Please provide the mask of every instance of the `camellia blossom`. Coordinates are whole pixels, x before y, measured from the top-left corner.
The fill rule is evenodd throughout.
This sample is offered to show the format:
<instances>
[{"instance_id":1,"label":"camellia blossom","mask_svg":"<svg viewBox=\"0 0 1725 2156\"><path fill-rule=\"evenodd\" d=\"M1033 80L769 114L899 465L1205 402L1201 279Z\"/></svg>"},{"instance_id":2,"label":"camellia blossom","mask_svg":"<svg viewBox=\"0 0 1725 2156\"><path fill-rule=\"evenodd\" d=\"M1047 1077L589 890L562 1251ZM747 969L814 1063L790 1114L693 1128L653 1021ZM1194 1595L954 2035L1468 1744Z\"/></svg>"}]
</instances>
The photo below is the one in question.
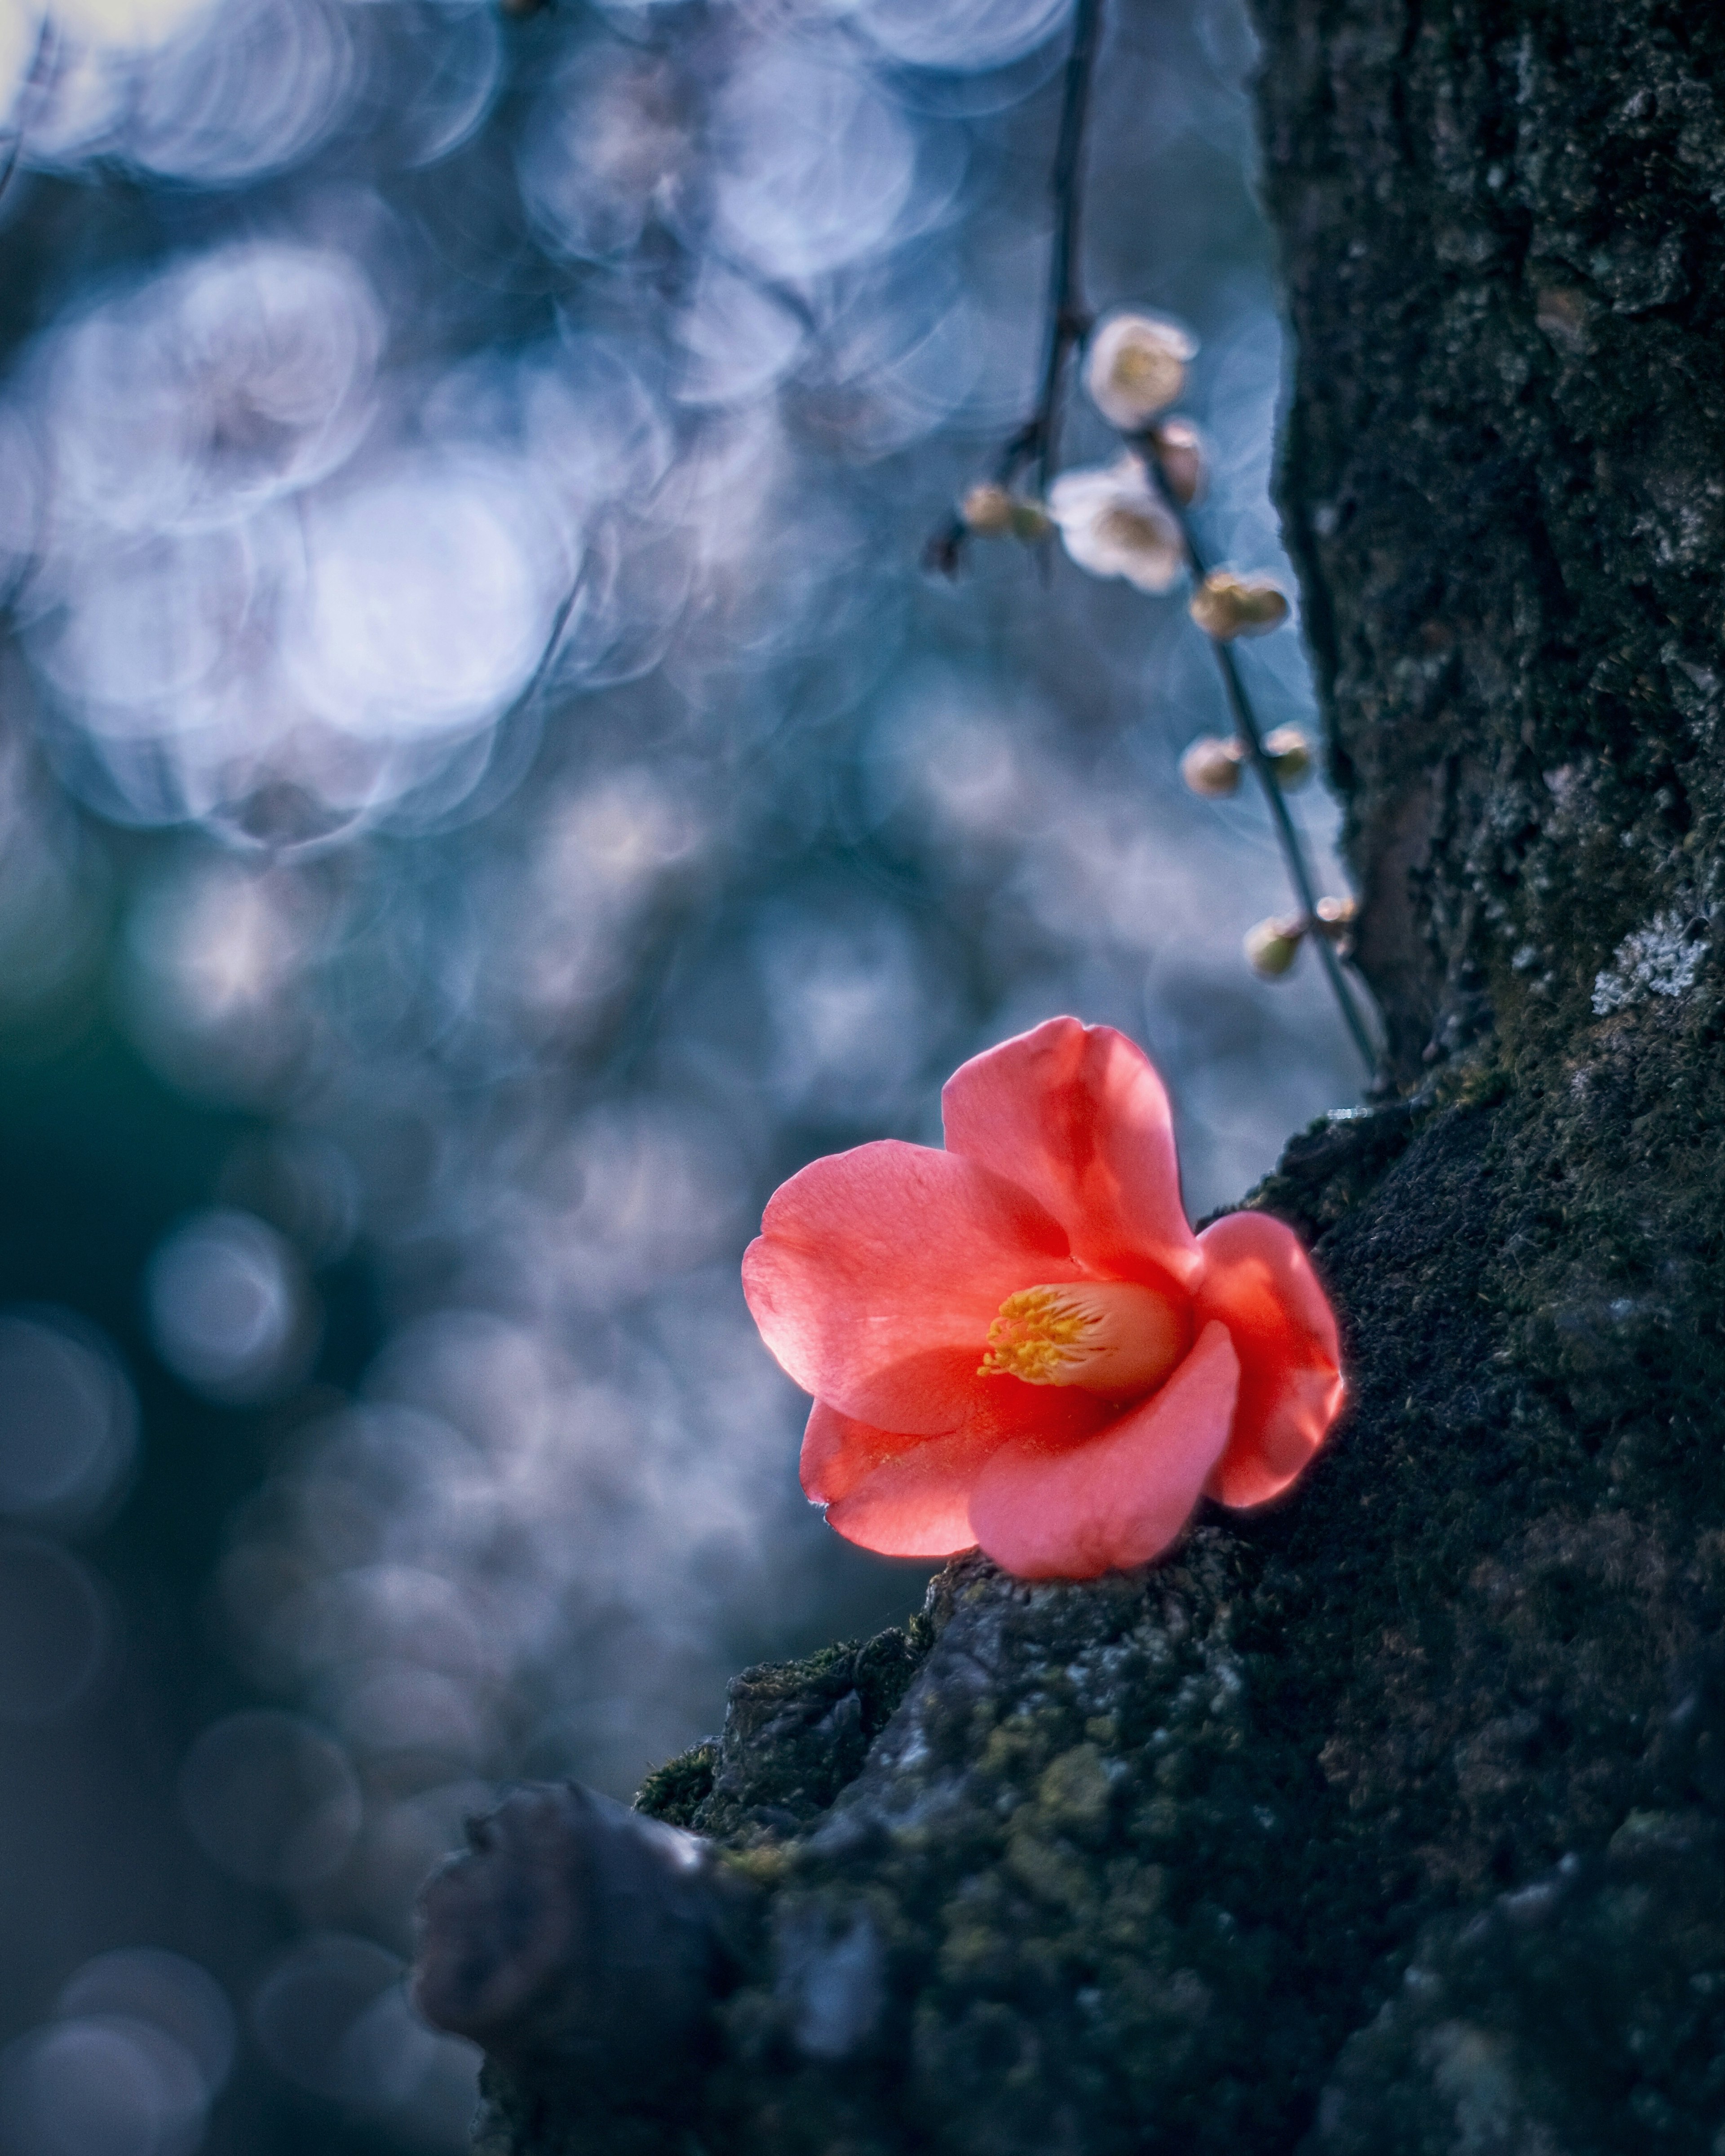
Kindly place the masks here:
<instances>
[{"instance_id":1,"label":"camellia blossom","mask_svg":"<svg viewBox=\"0 0 1725 2156\"><path fill-rule=\"evenodd\" d=\"M1184 386L1186 365L1197 352L1197 342L1178 322L1151 313L1122 312L1107 320L1092 340L1086 362L1084 382L1093 402L1111 424L1127 434L1137 432L1178 398Z\"/></svg>"},{"instance_id":2,"label":"camellia blossom","mask_svg":"<svg viewBox=\"0 0 1725 2156\"><path fill-rule=\"evenodd\" d=\"M1122 577L1147 593L1163 593L1173 588L1186 565L1185 543L1175 518L1152 488L1142 461L1130 453L1108 467L1078 467L1062 475L1050 489L1047 506L1069 556L1081 567L1099 577Z\"/></svg>"},{"instance_id":3,"label":"camellia blossom","mask_svg":"<svg viewBox=\"0 0 1725 2156\"><path fill-rule=\"evenodd\" d=\"M943 1089L945 1151L886 1140L813 1163L777 1191L742 1265L745 1294L767 1346L814 1399L802 1449L802 1486L841 1535L882 1553L937 1558L974 1545L1019 1577L1086 1578L1151 1560L1173 1542L1204 1491L1238 1507L1272 1499L1300 1473L1333 1422L1343 1399L1335 1318L1302 1248L1288 1227L1255 1211L1234 1213L1194 1236L1182 1207L1168 1096L1147 1056L1119 1032L1062 1016L971 1060Z\"/></svg>"}]
</instances>

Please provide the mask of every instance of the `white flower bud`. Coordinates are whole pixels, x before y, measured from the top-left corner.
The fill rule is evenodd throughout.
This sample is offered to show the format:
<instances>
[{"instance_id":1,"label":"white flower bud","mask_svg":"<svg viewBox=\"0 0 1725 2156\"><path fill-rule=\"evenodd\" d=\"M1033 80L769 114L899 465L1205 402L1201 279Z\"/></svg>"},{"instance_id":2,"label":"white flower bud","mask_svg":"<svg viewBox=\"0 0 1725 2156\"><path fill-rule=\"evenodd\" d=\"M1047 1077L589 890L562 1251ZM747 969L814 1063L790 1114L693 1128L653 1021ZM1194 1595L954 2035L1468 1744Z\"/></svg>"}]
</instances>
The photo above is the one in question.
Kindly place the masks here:
<instances>
[{"instance_id":1,"label":"white flower bud","mask_svg":"<svg viewBox=\"0 0 1725 2156\"><path fill-rule=\"evenodd\" d=\"M1296 958L1307 924L1298 917L1281 916L1265 919L1248 931L1243 941L1244 953L1255 973L1264 978L1279 978L1286 974Z\"/></svg>"},{"instance_id":2,"label":"white flower bud","mask_svg":"<svg viewBox=\"0 0 1725 2156\"><path fill-rule=\"evenodd\" d=\"M974 485L966 492L960 505L960 516L968 531L978 536L990 537L1007 536L1013 528L1014 498L1005 487L988 481Z\"/></svg>"},{"instance_id":3,"label":"white flower bud","mask_svg":"<svg viewBox=\"0 0 1725 2156\"><path fill-rule=\"evenodd\" d=\"M1173 497L1183 506L1190 506L1203 495L1207 480L1205 445L1198 429L1183 418L1171 418L1158 424L1151 431L1150 439L1154 446L1163 480Z\"/></svg>"},{"instance_id":4,"label":"white flower bud","mask_svg":"<svg viewBox=\"0 0 1725 2156\"><path fill-rule=\"evenodd\" d=\"M1353 928L1358 913L1358 901L1351 896L1341 898L1327 896L1317 901L1316 910L1317 928L1335 947L1339 955L1345 957L1352 955L1353 946Z\"/></svg>"},{"instance_id":5,"label":"white flower bud","mask_svg":"<svg viewBox=\"0 0 1725 2156\"><path fill-rule=\"evenodd\" d=\"M960 518L968 532L981 537L1013 536L1027 542L1037 542L1049 536L1053 525L1040 503L1014 494L998 483L983 482L971 487L960 502Z\"/></svg>"},{"instance_id":6,"label":"white flower bud","mask_svg":"<svg viewBox=\"0 0 1725 2156\"><path fill-rule=\"evenodd\" d=\"M1211 572L1191 601L1189 612L1195 623L1216 641L1227 642L1240 636L1266 634L1279 626L1289 616L1289 601L1273 579L1261 575L1244 576L1224 568Z\"/></svg>"},{"instance_id":7,"label":"white flower bud","mask_svg":"<svg viewBox=\"0 0 1725 2156\"><path fill-rule=\"evenodd\" d=\"M1093 338L1086 363L1085 379L1088 393L1104 416L1123 432L1136 433L1179 397L1184 387L1186 363L1196 354L1197 342L1179 325L1165 317L1151 314L1121 313L1109 320Z\"/></svg>"},{"instance_id":8,"label":"white flower bud","mask_svg":"<svg viewBox=\"0 0 1725 2156\"><path fill-rule=\"evenodd\" d=\"M1286 790L1300 785L1310 776L1315 762L1312 744L1301 728L1290 725L1274 729L1264 740L1265 754L1279 783Z\"/></svg>"},{"instance_id":9,"label":"white flower bud","mask_svg":"<svg viewBox=\"0 0 1725 2156\"><path fill-rule=\"evenodd\" d=\"M1214 798L1230 796L1239 789L1246 754L1243 742L1205 736L1193 742L1180 760L1181 776L1189 788L1200 796Z\"/></svg>"},{"instance_id":10,"label":"white flower bud","mask_svg":"<svg viewBox=\"0 0 1725 2156\"><path fill-rule=\"evenodd\" d=\"M1066 552L1078 566L1099 577L1122 577L1146 593L1162 593L1171 588L1186 565L1185 543L1178 523L1150 485L1142 464L1129 454L1108 467L1081 468L1063 474L1049 492L1048 512L1059 529Z\"/></svg>"}]
</instances>

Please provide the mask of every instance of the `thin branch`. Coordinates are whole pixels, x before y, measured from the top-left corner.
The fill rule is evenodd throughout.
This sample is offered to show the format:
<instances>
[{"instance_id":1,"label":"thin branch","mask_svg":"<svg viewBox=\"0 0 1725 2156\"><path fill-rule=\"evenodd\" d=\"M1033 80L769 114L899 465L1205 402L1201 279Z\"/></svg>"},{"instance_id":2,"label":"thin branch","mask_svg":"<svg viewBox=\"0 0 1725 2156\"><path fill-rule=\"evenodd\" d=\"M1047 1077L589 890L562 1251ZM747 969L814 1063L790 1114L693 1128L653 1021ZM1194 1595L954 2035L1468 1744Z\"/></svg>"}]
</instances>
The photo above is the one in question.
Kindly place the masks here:
<instances>
[{"instance_id":1,"label":"thin branch","mask_svg":"<svg viewBox=\"0 0 1725 2156\"><path fill-rule=\"evenodd\" d=\"M1376 1075L1378 1059L1369 1033L1352 996L1339 957L1318 916L1317 893L1303 843L1264 744L1263 736L1230 643L1210 638L1220 668L1230 706L1269 805L1287 871L1347 1028L1370 1076ZM1181 530L1194 578L1201 583L1208 569L1193 535L1190 518L1166 480L1154 443L1147 437L1140 444L1160 483L1163 497Z\"/></svg>"},{"instance_id":2,"label":"thin branch","mask_svg":"<svg viewBox=\"0 0 1725 2156\"><path fill-rule=\"evenodd\" d=\"M1055 211L1055 232L1046 316L1046 340L1040 391L1035 413L1024 432L1024 456L1036 459L1038 496L1046 494L1057 448L1061 388L1065 362L1072 350L1087 335L1091 319L1081 301L1078 257L1082 197L1084 139L1102 13L1102 0L1078 0L1065 73L1061 116L1051 180Z\"/></svg>"},{"instance_id":3,"label":"thin branch","mask_svg":"<svg viewBox=\"0 0 1725 2156\"><path fill-rule=\"evenodd\" d=\"M3 196L18 167L24 144L28 124L27 115L33 95L46 72L46 64L54 43L54 31L49 18L44 13L31 60L19 84L17 103L17 116L0 169L0 198Z\"/></svg>"},{"instance_id":4,"label":"thin branch","mask_svg":"<svg viewBox=\"0 0 1725 2156\"><path fill-rule=\"evenodd\" d=\"M1037 497L1045 495L1055 463L1065 370L1068 358L1088 334L1091 319L1081 299L1079 261L1085 136L1104 0L1077 0L1065 73L1061 110L1050 183L1054 208L1054 228L1040 388L1034 409L1000 450L993 475L995 483L1009 489L1027 465L1034 465ZM955 515L930 542L925 553L927 566L948 575L957 574L968 534L962 516Z\"/></svg>"},{"instance_id":5,"label":"thin branch","mask_svg":"<svg viewBox=\"0 0 1725 2156\"><path fill-rule=\"evenodd\" d=\"M1054 226L1039 396L1033 413L1004 444L995 466L993 483L1009 490L1028 465L1034 465L1036 498L1046 497L1055 464L1066 362L1088 334L1092 320L1082 300L1079 263L1086 127L1102 20L1103 0L1076 0L1050 183L1054 203ZM1270 758L1233 652L1224 641L1212 639L1232 711L1266 798L1290 877L1348 1032L1371 1076L1377 1072L1378 1055L1317 911L1317 896L1303 845ZM1168 480L1153 438L1146 435L1137 442L1181 530L1193 574L1200 583L1207 572L1185 511ZM963 514L955 514L930 541L924 554L927 566L951 577L957 572L968 534Z\"/></svg>"}]
</instances>

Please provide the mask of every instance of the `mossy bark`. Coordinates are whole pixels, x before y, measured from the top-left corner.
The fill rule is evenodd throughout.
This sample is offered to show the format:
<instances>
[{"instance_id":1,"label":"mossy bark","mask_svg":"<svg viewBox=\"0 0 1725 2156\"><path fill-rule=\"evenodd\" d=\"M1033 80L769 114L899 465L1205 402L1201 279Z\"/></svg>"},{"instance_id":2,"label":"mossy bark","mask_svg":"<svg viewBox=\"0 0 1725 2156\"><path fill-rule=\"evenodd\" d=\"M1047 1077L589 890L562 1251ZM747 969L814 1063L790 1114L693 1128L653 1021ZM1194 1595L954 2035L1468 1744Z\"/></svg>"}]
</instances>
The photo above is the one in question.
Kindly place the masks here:
<instances>
[{"instance_id":1,"label":"mossy bark","mask_svg":"<svg viewBox=\"0 0 1725 2156\"><path fill-rule=\"evenodd\" d=\"M1392 1101L1304 1134L1254 1200L1303 1229L1342 1312L1353 1394L1347 1421L1289 1501L1260 1515L1206 1517L1167 1563L1086 1587L1018 1585L973 1558L949 1567L911 1634L746 1682L725 1744L656 1777L649 1802L721 1835L767 1899L766 1948L717 2012L716 2060L664 2146L762 2156L1081 2156L1671 2152L1717 2156L1725 2102L1725 988L1719 963L1725 518L1725 14L1710 0L1258 0L1266 198L1280 232L1298 359L1281 486L1364 905L1359 955L1387 1017ZM491 2079L487 2145L516 2156L631 2145L642 2128L547 2071Z\"/></svg>"}]
</instances>

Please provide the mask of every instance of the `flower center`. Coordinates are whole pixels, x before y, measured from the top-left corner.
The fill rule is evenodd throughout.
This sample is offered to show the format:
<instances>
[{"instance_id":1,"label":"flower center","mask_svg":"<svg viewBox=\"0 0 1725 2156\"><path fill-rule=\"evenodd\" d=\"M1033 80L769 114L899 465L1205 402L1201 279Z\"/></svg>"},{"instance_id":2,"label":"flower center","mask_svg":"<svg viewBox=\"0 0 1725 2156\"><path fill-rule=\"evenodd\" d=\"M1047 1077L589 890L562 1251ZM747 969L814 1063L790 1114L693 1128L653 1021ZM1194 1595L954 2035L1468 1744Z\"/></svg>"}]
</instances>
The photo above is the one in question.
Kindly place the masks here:
<instances>
[{"instance_id":1,"label":"flower center","mask_svg":"<svg viewBox=\"0 0 1725 2156\"><path fill-rule=\"evenodd\" d=\"M1191 1315L1181 1301L1146 1286L1121 1282L1086 1282L1026 1288L1006 1298L989 1328L987 1352L977 1373L983 1376L1010 1375L1033 1384L1072 1385L1117 1399L1147 1393L1163 1383L1184 1357L1192 1342Z\"/></svg>"},{"instance_id":2,"label":"flower center","mask_svg":"<svg viewBox=\"0 0 1725 2156\"><path fill-rule=\"evenodd\" d=\"M1173 372L1173 364L1168 354L1142 345L1126 344L1115 355L1111 371L1114 381L1121 388L1128 391L1161 391Z\"/></svg>"},{"instance_id":3,"label":"flower center","mask_svg":"<svg viewBox=\"0 0 1725 2156\"><path fill-rule=\"evenodd\" d=\"M1154 516L1117 503L1105 509L1097 521L1097 531L1105 540L1127 552L1158 552L1167 550L1169 536L1161 521Z\"/></svg>"}]
</instances>

